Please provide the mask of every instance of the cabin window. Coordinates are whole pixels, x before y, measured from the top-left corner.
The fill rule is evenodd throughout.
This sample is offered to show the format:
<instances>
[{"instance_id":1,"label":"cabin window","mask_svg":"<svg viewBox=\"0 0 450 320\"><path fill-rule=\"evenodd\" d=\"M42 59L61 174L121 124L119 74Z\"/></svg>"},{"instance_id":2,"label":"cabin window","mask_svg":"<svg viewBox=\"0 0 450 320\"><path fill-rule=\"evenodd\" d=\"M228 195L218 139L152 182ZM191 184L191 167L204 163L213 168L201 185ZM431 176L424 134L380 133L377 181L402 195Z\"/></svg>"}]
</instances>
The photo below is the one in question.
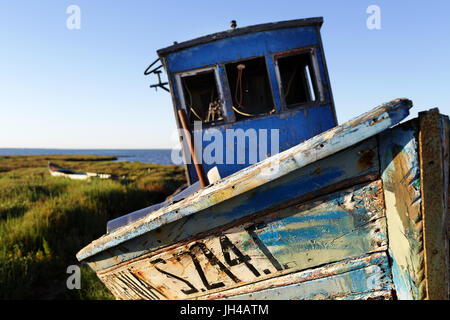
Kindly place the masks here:
<instances>
[{"instance_id":1,"label":"cabin window","mask_svg":"<svg viewBox=\"0 0 450 320\"><path fill-rule=\"evenodd\" d=\"M258 58L231 63L225 65L233 103L233 108L237 120L244 119L255 116L268 114L274 111L274 105L267 69L266 62L263 56Z\"/></svg>"},{"instance_id":2,"label":"cabin window","mask_svg":"<svg viewBox=\"0 0 450 320\"><path fill-rule=\"evenodd\" d=\"M278 58L277 60L283 95L285 104L288 109L292 109L297 107L302 104L316 101L320 98L319 95L316 74L314 70L312 56L310 52L304 52L302 53Z\"/></svg>"},{"instance_id":3,"label":"cabin window","mask_svg":"<svg viewBox=\"0 0 450 320\"><path fill-rule=\"evenodd\" d=\"M191 124L195 121L201 121L205 123L212 123L223 120L222 109L216 81L215 73L214 70L208 70L186 75L181 75L181 82L183 90L184 103L186 108L187 114Z\"/></svg>"}]
</instances>

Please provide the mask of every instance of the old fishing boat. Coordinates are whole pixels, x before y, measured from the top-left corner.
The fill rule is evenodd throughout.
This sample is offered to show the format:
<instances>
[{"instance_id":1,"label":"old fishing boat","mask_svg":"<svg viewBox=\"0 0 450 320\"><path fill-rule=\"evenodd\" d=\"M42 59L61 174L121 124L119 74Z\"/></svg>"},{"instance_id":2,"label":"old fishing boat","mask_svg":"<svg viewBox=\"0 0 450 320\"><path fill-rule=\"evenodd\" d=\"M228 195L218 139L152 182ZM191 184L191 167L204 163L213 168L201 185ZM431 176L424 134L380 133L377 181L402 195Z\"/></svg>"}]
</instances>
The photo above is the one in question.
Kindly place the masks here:
<instances>
[{"instance_id":1,"label":"old fishing boat","mask_svg":"<svg viewBox=\"0 0 450 320\"><path fill-rule=\"evenodd\" d=\"M85 247L76 256L89 265L117 299L448 299L448 238L447 231L449 168L449 120L436 109L419 113L418 118L403 122L413 104L409 99L397 99L383 104L343 124L337 124L333 100L320 33L323 18L312 18L238 28L181 43L158 51L160 65L146 72L157 74L159 82L153 86L170 90L180 136L189 187L165 202L109 221L105 235ZM163 66L169 80L164 84L159 76ZM220 154L230 156L221 161ZM237 133L246 133L241 140ZM257 146L251 144L256 136Z\"/></svg>"}]
</instances>

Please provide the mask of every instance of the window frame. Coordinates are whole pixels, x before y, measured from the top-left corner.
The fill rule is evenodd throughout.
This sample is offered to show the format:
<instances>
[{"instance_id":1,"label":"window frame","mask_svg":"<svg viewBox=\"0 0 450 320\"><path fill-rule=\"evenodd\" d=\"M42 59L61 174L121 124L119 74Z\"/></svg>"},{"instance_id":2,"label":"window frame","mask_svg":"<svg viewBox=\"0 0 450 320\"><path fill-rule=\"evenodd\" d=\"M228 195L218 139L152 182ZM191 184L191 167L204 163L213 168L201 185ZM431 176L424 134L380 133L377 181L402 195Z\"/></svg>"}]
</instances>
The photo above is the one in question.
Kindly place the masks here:
<instances>
[{"instance_id":1,"label":"window frame","mask_svg":"<svg viewBox=\"0 0 450 320\"><path fill-rule=\"evenodd\" d=\"M234 118L233 123L235 123L243 121L247 121L251 119L257 119L266 117L271 115L269 113L262 115L239 119L236 115L236 111L232 109L233 103L232 89L230 85L230 80L226 71L226 66L229 64L235 64L241 62L243 62L260 58L264 59L266 73L268 81L271 94L272 106L275 111L272 115L278 113L276 100L275 98L273 85L269 70L269 62L270 64L269 57L265 54L257 56L252 56L235 60L226 61L222 64L225 75L228 85L230 104L229 108Z\"/></svg>"},{"instance_id":2,"label":"window frame","mask_svg":"<svg viewBox=\"0 0 450 320\"><path fill-rule=\"evenodd\" d=\"M225 103L224 95L222 85L219 74L218 65L213 65L215 66L211 66L179 72L175 74L176 85L178 93L178 98L180 107L185 110L186 114L189 114L186 104L185 97L185 93L183 88L182 79L184 77L194 76L204 72L213 71L221 107L223 120L219 122L202 122L202 127L217 126L228 122L228 118L226 110Z\"/></svg>"},{"instance_id":3,"label":"window frame","mask_svg":"<svg viewBox=\"0 0 450 320\"><path fill-rule=\"evenodd\" d=\"M315 45L311 47L305 47L297 49L280 52L273 54L273 59L276 79L277 81L280 97L280 104L281 112L287 112L296 110L308 106L322 105L325 101L324 87L323 84L316 52L317 48ZM282 84L280 70L278 60L284 58L302 54L308 53L311 60L311 67L309 71L311 79L310 79L313 86L312 90L309 94L313 93L317 100L295 104L295 107L291 108L288 108L284 94L284 89ZM316 87L318 92L316 93L314 89L314 84ZM307 83L308 87L309 85L308 81Z\"/></svg>"}]
</instances>

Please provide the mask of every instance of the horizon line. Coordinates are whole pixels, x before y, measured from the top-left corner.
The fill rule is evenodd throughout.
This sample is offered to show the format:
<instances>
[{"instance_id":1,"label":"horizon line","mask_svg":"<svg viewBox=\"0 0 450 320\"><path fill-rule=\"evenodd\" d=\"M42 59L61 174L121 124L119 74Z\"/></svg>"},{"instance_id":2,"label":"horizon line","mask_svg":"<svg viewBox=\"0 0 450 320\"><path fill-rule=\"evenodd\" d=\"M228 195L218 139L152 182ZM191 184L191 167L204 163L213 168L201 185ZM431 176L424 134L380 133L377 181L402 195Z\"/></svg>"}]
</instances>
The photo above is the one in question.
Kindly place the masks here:
<instances>
[{"instance_id":1,"label":"horizon line","mask_svg":"<svg viewBox=\"0 0 450 320\"><path fill-rule=\"evenodd\" d=\"M48 150L172 150L175 148L90 148L92 147L86 148L62 148L58 147L54 148L50 147L0 147L0 150L7 150L5 149L12 150L24 150L28 149L33 150L31 149ZM179 150L181 149L176 149Z\"/></svg>"}]
</instances>

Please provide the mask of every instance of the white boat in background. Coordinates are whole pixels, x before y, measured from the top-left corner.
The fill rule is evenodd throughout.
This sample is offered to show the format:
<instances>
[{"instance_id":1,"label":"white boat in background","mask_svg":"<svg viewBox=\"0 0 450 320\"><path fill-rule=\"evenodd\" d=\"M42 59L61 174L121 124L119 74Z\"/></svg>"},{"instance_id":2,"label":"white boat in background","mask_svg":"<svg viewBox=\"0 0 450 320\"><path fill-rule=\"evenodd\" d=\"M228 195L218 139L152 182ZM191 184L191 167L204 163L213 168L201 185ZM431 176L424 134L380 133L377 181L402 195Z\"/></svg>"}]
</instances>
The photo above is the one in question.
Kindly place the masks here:
<instances>
[{"instance_id":1,"label":"white boat in background","mask_svg":"<svg viewBox=\"0 0 450 320\"><path fill-rule=\"evenodd\" d=\"M63 168L49 161L48 166L49 171L52 176L60 176L65 177L76 180L84 180L88 179L92 177L96 177L102 179L117 179L117 176L115 175L99 173L82 172L78 172L71 169Z\"/></svg>"}]
</instances>

